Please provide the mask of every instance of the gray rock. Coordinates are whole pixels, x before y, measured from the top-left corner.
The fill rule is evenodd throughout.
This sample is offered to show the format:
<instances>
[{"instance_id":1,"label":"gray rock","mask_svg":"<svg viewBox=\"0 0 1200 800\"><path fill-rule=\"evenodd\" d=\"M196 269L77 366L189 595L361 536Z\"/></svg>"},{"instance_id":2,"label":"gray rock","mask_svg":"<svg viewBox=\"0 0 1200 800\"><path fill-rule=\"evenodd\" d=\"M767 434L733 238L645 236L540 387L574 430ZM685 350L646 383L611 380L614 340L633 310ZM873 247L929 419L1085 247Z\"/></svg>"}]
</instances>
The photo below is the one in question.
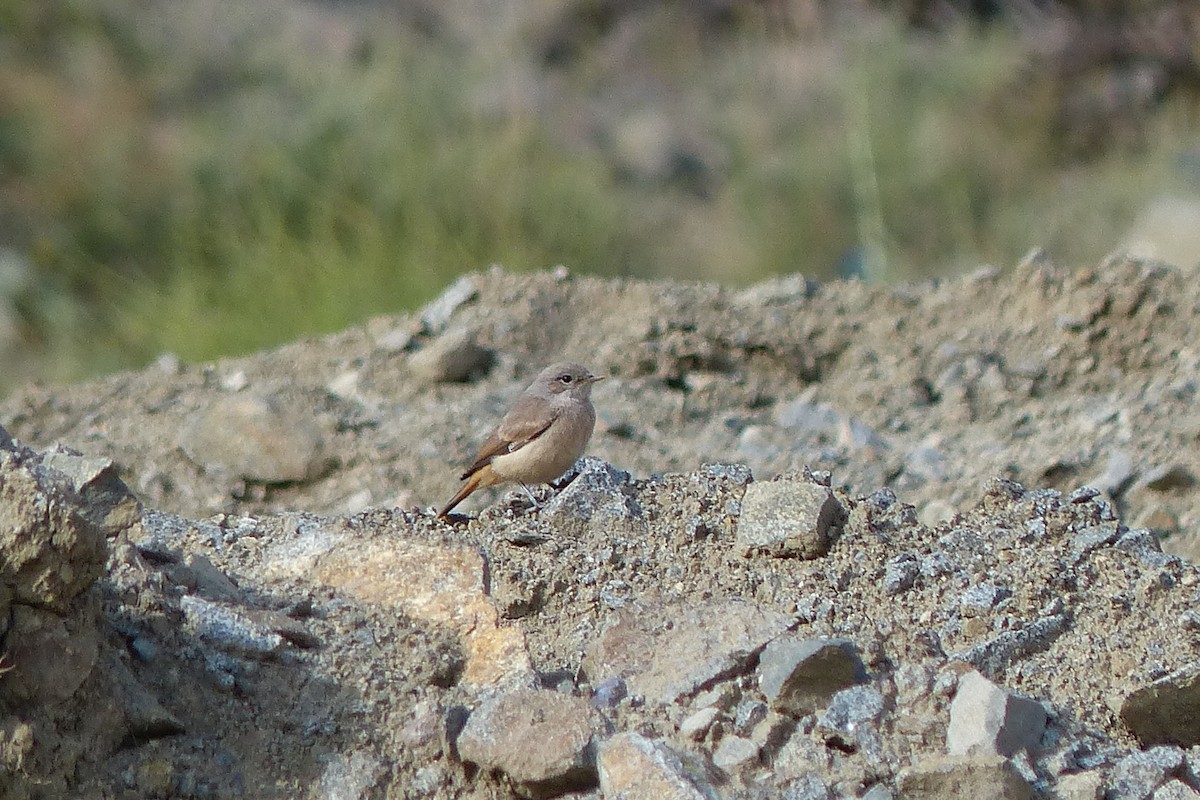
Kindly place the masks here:
<instances>
[{"instance_id":1,"label":"gray rock","mask_svg":"<svg viewBox=\"0 0 1200 800\"><path fill-rule=\"evenodd\" d=\"M773 481L752 483L747 488L742 501L742 513L737 526L736 542L741 554L763 553L779 557L818 558L829 551L831 528L841 524L845 511L827 487L805 481L785 478Z\"/></svg>"},{"instance_id":2,"label":"gray rock","mask_svg":"<svg viewBox=\"0 0 1200 800\"><path fill-rule=\"evenodd\" d=\"M687 766L677 753L660 741L648 739L636 733L627 732L615 735L600 745L598 755L598 766L600 790L603 797L624 800L718 800L718 792L705 777Z\"/></svg>"},{"instance_id":3,"label":"gray rock","mask_svg":"<svg viewBox=\"0 0 1200 800\"><path fill-rule=\"evenodd\" d=\"M243 599L243 593L232 581L205 556L195 553L190 553L185 558L180 570L175 572L187 581L188 588L198 592L206 598L219 601L238 602Z\"/></svg>"},{"instance_id":4,"label":"gray rock","mask_svg":"<svg viewBox=\"0 0 1200 800\"><path fill-rule=\"evenodd\" d=\"M1131 693L1123 702L1120 711L1121 720L1144 746L1156 744L1175 744L1186 747L1200 744L1200 664L1192 664Z\"/></svg>"},{"instance_id":5,"label":"gray rock","mask_svg":"<svg viewBox=\"0 0 1200 800\"><path fill-rule=\"evenodd\" d=\"M1007 692L973 669L959 679L957 691L950 710L950 720L947 736L947 749L953 755L977 754L1011 756L1022 750L1031 750L1037 748L1045 729L1047 716L1044 707L1036 701Z\"/></svg>"},{"instance_id":6,"label":"gray rock","mask_svg":"<svg viewBox=\"0 0 1200 800\"><path fill-rule=\"evenodd\" d=\"M1200 800L1200 793L1180 780L1174 779L1167 782L1153 792L1153 800Z\"/></svg>"},{"instance_id":7,"label":"gray rock","mask_svg":"<svg viewBox=\"0 0 1200 800\"><path fill-rule=\"evenodd\" d=\"M828 786L820 776L814 773L808 773L787 782L780 795L781 800L832 800L833 796Z\"/></svg>"},{"instance_id":8,"label":"gray rock","mask_svg":"<svg viewBox=\"0 0 1200 800\"><path fill-rule=\"evenodd\" d=\"M361 800L369 796L371 790L377 783L384 772L385 766L377 757L364 750L358 750L345 754L338 754L328 762L320 777L315 795L322 800Z\"/></svg>"},{"instance_id":9,"label":"gray rock","mask_svg":"<svg viewBox=\"0 0 1200 800\"><path fill-rule=\"evenodd\" d=\"M672 704L695 693L719 679L745 670L766 643L786 630L791 622L787 616L740 601L728 601L707 606L636 608L624 609L599 637L589 644L583 662L584 671L593 682L624 674L631 694L657 703ZM660 624L661 619L672 619L673 625L668 628Z\"/></svg>"},{"instance_id":10,"label":"gray rock","mask_svg":"<svg viewBox=\"0 0 1200 800\"><path fill-rule=\"evenodd\" d=\"M1123 758L1115 764L1109 776L1109 786L1106 796L1107 800L1143 800L1149 797L1170 778L1180 773L1184 766L1184 753L1179 747L1162 745L1143 751L1135 751Z\"/></svg>"},{"instance_id":11,"label":"gray rock","mask_svg":"<svg viewBox=\"0 0 1200 800\"><path fill-rule=\"evenodd\" d=\"M1131 529L1122 534L1113 545L1115 548L1134 555L1144 566L1154 569L1165 567L1179 562L1178 558L1163 552L1158 537L1148 530L1144 529Z\"/></svg>"},{"instance_id":12,"label":"gray rock","mask_svg":"<svg viewBox=\"0 0 1200 800\"><path fill-rule=\"evenodd\" d=\"M866 681L865 669L853 643L842 639L817 639L801 640L791 636L772 641L764 650L759 660L759 687L774 710L797 717L811 713L824 705L838 691Z\"/></svg>"},{"instance_id":13,"label":"gray rock","mask_svg":"<svg viewBox=\"0 0 1200 800\"><path fill-rule=\"evenodd\" d=\"M985 675L996 675L1013 662L1046 649L1070 627L1070 619L1064 614L1058 613L1049 615L1018 629L1003 632L995 637L965 650L950 654L949 659L969 663Z\"/></svg>"},{"instance_id":14,"label":"gray rock","mask_svg":"<svg viewBox=\"0 0 1200 800\"><path fill-rule=\"evenodd\" d=\"M1091 526L1082 530L1073 537L1071 543L1072 552L1077 560L1083 556L1103 547L1110 545L1117 540L1120 534L1120 528L1117 523L1110 522Z\"/></svg>"},{"instance_id":15,"label":"gray rock","mask_svg":"<svg viewBox=\"0 0 1200 800\"><path fill-rule=\"evenodd\" d=\"M456 280L437 298L424 307L420 316L424 332L437 335L443 331L458 308L474 299L478 296L478 289L473 278L468 274Z\"/></svg>"},{"instance_id":16,"label":"gray rock","mask_svg":"<svg viewBox=\"0 0 1200 800\"><path fill-rule=\"evenodd\" d=\"M898 795L908 800L962 800L967 797L973 800L1031 800L1034 796L1033 790L1009 761L1001 756L976 756L932 756L900 771L898 778Z\"/></svg>"},{"instance_id":17,"label":"gray rock","mask_svg":"<svg viewBox=\"0 0 1200 800\"><path fill-rule=\"evenodd\" d=\"M494 362L494 353L476 342L476 333L468 330L456 330L444 334L426 343L424 347L412 354L407 364L414 377L427 384L450 383L461 383L486 374Z\"/></svg>"},{"instance_id":18,"label":"gray rock","mask_svg":"<svg viewBox=\"0 0 1200 800\"><path fill-rule=\"evenodd\" d=\"M834 695L827 708L818 719L817 724L827 735L836 735L844 741L852 742L862 726L880 721L885 709L885 698L877 689L869 685L860 685L839 691Z\"/></svg>"},{"instance_id":19,"label":"gray rock","mask_svg":"<svg viewBox=\"0 0 1200 800\"><path fill-rule=\"evenodd\" d=\"M591 704L596 708L602 709L615 707L628 693L628 688L624 680L618 676L614 676L601 681L593 690Z\"/></svg>"},{"instance_id":20,"label":"gray rock","mask_svg":"<svg viewBox=\"0 0 1200 800\"><path fill-rule=\"evenodd\" d=\"M988 582L983 582L970 587L959 597L959 604L961 609L965 614L974 611L987 611L993 609L998 603L1012 595L1011 590Z\"/></svg>"},{"instance_id":21,"label":"gray rock","mask_svg":"<svg viewBox=\"0 0 1200 800\"><path fill-rule=\"evenodd\" d=\"M737 734L747 735L761 722L766 718L768 711L767 705L761 701L748 698L737 705L734 716L734 727Z\"/></svg>"},{"instance_id":22,"label":"gray rock","mask_svg":"<svg viewBox=\"0 0 1200 800\"><path fill-rule=\"evenodd\" d=\"M575 466L576 476L540 511L540 517L561 529L582 525L586 527L606 527L614 525L642 525L642 510L634 494L634 483L629 473L615 467L604 460L592 457L583 457Z\"/></svg>"},{"instance_id":23,"label":"gray rock","mask_svg":"<svg viewBox=\"0 0 1200 800\"><path fill-rule=\"evenodd\" d=\"M1142 485L1151 490L1161 492L1177 489L1184 489L1194 487L1197 482L1196 477L1183 465L1175 463L1158 467L1148 471L1143 478Z\"/></svg>"},{"instance_id":24,"label":"gray rock","mask_svg":"<svg viewBox=\"0 0 1200 800\"><path fill-rule=\"evenodd\" d=\"M876 783L862 795L861 800L893 800L895 796L891 789L885 783Z\"/></svg>"},{"instance_id":25,"label":"gray rock","mask_svg":"<svg viewBox=\"0 0 1200 800\"><path fill-rule=\"evenodd\" d=\"M311 410L297 403L288 408L278 398L243 394L221 396L211 404L189 415L180 428L178 444L193 462L209 471L229 474L252 482L269 484L306 481L319 475L327 465L324 447L324 433L313 418Z\"/></svg>"},{"instance_id":26,"label":"gray rock","mask_svg":"<svg viewBox=\"0 0 1200 800\"><path fill-rule=\"evenodd\" d=\"M886 568L884 578L884 587L886 594L895 595L906 591L913 586L921 571L919 561L912 553L903 553L889 560Z\"/></svg>"},{"instance_id":27,"label":"gray rock","mask_svg":"<svg viewBox=\"0 0 1200 800\"><path fill-rule=\"evenodd\" d=\"M734 772L751 763L757 763L760 749L756 743L749 739L738 736L725 736L713 753L713 763L721 769L727 772Z\"/></svg>"},{"instance_id":28,"label":"gray rock","mask_svg":"<svg viewBox=\"0 0 1200 800\"><path fill-rule=\"evenodd\" d=\"M286 641L283 636L237 609L216 603L191 595L186 595L179 601L185 620L191 630L203 639L224 650L243 655L269 655L282 649Z\"/></svg>"},{"instance_id":29,"label":"gray rock","mask_svg":"<svg viewBox=\"0 0 1200 800\"><path fill-rule=\"evenodd\" d=\"M566 791L594 786L597 780L596 755L593 742L598 722L589 704L581 698L554 691L520 687L499 693L485 700L472 712L457 739L457 749L462 760L504 773L526 791L536 796L549 796Z\"/></svg>"}]
</instances>

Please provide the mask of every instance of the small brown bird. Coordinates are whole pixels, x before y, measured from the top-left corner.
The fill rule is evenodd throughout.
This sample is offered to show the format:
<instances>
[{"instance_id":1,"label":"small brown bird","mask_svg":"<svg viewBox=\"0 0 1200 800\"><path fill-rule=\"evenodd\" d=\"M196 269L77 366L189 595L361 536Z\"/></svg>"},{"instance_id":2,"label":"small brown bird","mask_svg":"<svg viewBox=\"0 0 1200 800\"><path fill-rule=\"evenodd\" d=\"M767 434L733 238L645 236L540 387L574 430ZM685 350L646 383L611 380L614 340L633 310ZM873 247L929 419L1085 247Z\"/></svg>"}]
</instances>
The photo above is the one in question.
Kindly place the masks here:
<instances>
[{"instance_id":1,"label":"small brown bird","mask_svg":"<svg viewBox=\"0 0 1200 800\"><path fill-rule=\"evenodd\" d=\"M594 427L595 411L590 399L592 384L602 379L581 365L567 362L552 365L542 371L517 400L511 409L483 444L471 465L461 477L466 482L437 515L441 519L476 489L508 482L518 482L528 491L528 485L553 481L569 469L583 453Z\"/></svg>"}]
</instances>

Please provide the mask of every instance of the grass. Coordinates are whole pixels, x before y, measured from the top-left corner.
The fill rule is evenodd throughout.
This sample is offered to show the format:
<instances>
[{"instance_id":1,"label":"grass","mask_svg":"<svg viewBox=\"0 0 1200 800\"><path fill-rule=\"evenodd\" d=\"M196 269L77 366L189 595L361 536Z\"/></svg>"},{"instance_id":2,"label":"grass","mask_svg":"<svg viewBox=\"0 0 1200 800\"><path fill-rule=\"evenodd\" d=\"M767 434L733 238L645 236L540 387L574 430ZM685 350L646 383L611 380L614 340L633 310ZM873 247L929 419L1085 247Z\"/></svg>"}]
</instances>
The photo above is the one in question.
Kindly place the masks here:
<instances>
[{"instance_id":1,"label":"grass","mask_svg":"<svg viewBox=\"0 0 1200 800\"><path fill-rule=\"evenodd\" d=\"M749 21L717 49L673 7L642 12L640 81L663 86L653 103L618 99L632 73L602 49L589 50L535 87L559 86L557 99L525 112L494 97L530 87L503 72L524 56L497 46L487 58L450 36L434 42L387 19L305 15L285 0L161 20L112 0L50 0L37 4L0 0L0 164L1 232L30 266L30 278L16 298L28 345L44 355L34 376L61 380L144 362L167 350L191 362L259 348L423 303L460 273L497 262L518 270L565 264L582 273L690 276L739 283L794 270L827 279L856 269L874 280L907 280L985 263L1011 264L1033 245L1047 245L1067 263L1095 261L1148 196L1170 182L1170 165L1185 146L1186 120L1150 120L1142 149L1080 162L1062 158L1050 133L1053 105L1019 106L1024 47L1003 28L918 35L880 16L822 42L782 40ZM699 167L684 180L644 180L615 168L611 151L568 132L600 107L600 139L620 127L630 109L664 113Z\"/></svg>"}]
</instances>

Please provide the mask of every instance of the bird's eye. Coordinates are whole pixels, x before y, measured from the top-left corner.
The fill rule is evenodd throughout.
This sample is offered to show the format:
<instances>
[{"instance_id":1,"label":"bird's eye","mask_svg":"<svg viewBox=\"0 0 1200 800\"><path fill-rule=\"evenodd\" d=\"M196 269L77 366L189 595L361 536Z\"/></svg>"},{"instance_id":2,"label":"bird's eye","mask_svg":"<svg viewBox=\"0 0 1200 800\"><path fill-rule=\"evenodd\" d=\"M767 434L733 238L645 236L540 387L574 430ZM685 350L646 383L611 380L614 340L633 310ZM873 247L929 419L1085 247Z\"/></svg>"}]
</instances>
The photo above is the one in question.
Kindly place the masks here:
<instances>
[{"instance_id":1,"label":"bird's eye","mask_svg":"<svg viewBox=\"0 0 1200 800\"><path fill-rule=\"evenodd\" d=\"M573 376L565 373L559 376L558 380L565 384L570 384L573 380Z\"/></svg>"}]
</instances>

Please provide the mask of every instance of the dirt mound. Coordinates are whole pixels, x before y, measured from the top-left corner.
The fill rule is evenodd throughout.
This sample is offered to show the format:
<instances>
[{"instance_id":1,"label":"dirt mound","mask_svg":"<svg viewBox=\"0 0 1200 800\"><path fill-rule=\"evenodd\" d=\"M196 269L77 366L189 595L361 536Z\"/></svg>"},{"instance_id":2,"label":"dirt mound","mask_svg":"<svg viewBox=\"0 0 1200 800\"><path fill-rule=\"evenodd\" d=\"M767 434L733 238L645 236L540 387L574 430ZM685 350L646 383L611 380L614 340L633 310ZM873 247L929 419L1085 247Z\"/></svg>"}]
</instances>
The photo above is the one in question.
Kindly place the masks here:
<instances>
[{"instance_id":1,"label":"dirt mound","mask_svg":"<svg viewBox=\"0 0 1200 800\"><path fill-rule=\"evenodd\" d=\"M1200 790L1195 604L1197 569L1158 548L1194 553L1196 451L1194 318L1200 291L1176 270L1123 260L1069 274L1035 257L1006 275L987 270L953 282L893 289L785 278L737 292L711 286L488 272L464 278L418 315L383 318L338 335L195 368L166 357L150 368L67 388L30 387L0 405L0 419L21 443L79 448L38 453L2 442L0 513L19 518L2 552L5 672L1 677L3 797L501 797L566 793L636 797L950 797L974 784L1015 797L1107 787L1111 798ZM559 493L542 486L536 510L522 494L479 493L465 504L478 518L444 524L428 511L454 492L457 469L536 369L565 356L610 376L596 387L597 433L576 477Z\"/></svg>"}]
</instances>

